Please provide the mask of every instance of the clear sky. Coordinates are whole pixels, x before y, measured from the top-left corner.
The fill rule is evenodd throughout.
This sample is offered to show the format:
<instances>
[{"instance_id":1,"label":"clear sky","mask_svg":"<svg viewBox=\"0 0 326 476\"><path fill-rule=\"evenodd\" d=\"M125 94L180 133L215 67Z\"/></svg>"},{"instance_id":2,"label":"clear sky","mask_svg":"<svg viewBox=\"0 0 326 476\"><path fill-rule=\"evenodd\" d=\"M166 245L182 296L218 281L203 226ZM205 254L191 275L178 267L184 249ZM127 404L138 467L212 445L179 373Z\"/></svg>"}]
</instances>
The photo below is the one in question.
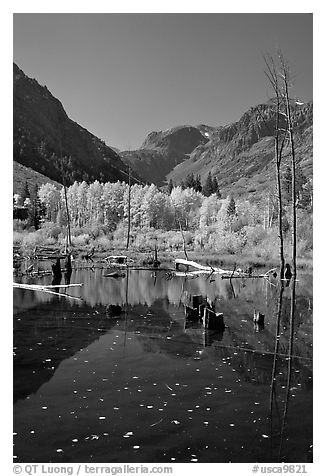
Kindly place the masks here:
<instances>
[{"instance_id":1,"label":"clear sky","mask_svg":"<svg viewBox=\"0 0 326 476\"><path fill-rule=\"evenodd\" d=\"M294 79L294 94L302 100L312 100L313 16L305 13L229 14L216 13L176 14L62 13L15 13L14 18L14 60L25 73L47 87L62 103L69 117L112 146L122 149L138 148L148 133L184 124L224 125L237 120L251 106L266 101L271 94L264 72L263 54L274 53L279 46L290 64Z\"/></svg>"}]
</instances>

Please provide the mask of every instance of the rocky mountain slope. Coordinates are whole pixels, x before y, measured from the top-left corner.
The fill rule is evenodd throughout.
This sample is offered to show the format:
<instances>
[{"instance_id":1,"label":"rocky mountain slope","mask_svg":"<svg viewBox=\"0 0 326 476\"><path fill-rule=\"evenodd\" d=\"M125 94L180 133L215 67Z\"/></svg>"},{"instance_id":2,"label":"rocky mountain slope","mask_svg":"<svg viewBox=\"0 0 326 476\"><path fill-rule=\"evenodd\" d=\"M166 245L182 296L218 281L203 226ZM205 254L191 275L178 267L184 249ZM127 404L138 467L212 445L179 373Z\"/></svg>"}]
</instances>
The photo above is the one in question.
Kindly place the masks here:
<instances>
[{"instance_id":1,"label":"rocky mountain slope","mask_svg":"<svg viewBox=\"0 0 326 476\"><path fill-rule=\"evenodd\" d=\"M139 150L119 152L124 161L130 165L145 181L152 182L158 185L163 185L167 176L175 166L187 159L191 153L197 146L205 144L208 140L205 134L201 132L199 128L191 126L179 126L163 131L155 132L151 132L147 137Z\"/></svg>"},{"instance_id":2,"label":"rocky mountain slope","mask_svg":"<svg viewBox=\"0 0 326 476\"><path fill-rule=\"evenodd\" d=\"M192 151L188 159L179 164L167 175L167 179L172 179L174 183L179 183L188 173L200 174L203 181L207 176L209 172L216 176L223 194L232 193L236 195L249 194L261 194L274 179L274 145L273 130L275 122L275 115L273 105L270 102L253 107L243 115L238 122L225 126L209 130L209 139L205 144L201 144ZM294 132L296 155L297 160L307 178L312 176L313 146L312 136L313 132L313 108L312 101L301 105L294 104ZM290 160L290 146L285 148L284 161L285 166Z\"/></svg>"},{"instance_id":3,"label":"rocky mountain slope","mask_svg":"<svg viewBox=\"0 0 326 476\"><path fill-rule=\"evenodd\" d=\"M68 184L76 180L92 181L96 180L107 181L128 180L128 165L132 170L132 177L162 186L170 179L177 185L189 174L200 175L203 184L209 172L217 178L222 195L232 194L237 195L260 196L274 181L274 143L273 132L275 117L272 101L252 107L236 122L228 125L215 127L202 124L195 126L179 126L163 131L149 133L139 150L121 152L108 146L99 139L68 117L61 103L45 87L39 85L36 80L29 78L14 64L14 160L62 184L62 170L64 170ZM313 139L313 107L312 102L301 104L294 104L294 131L297 160L307 178L312 176ZM284 165L291 159L288 146L284 159ZM65 158L61 162L61 155Z\"/></svg>"},{"instance_id":4,"label":"rocky mountain slope","mask_svg":"<svg viewBox=\"0 0 326 476\"><path fill-rule=\"evenodd\" d=\"M26 167L15 161L13 163L13 193L20 193L27 182L30 191L34 189L32 188L36 185L40 187L41 185L46 183L50 183L59 188L63 187L58 182L54 181L30 168Z\"/></svg>"},{"instance_id":5,"label":"rocky mountain slope","mask_svg":"<svg viewBox=\"0 0 326 476\"><path fill-rule=\"evenodd\" d=\"M45 86L41 86L37 81L26 76L22 70L14 63L13 72L13 85L14 89L13 98L13 117L14 121L13 134L14 139L13 152L14 160L41 173L54 180L62 183L62 168L66 176L67 183L71 183L75 180L80 180L92 181L97 180L108 181L127 180L127 167L116 152L102 141L68 117L60 101L53 96ZM61 154L64 158L61 165Z\"/></svg>"}]
</instances>

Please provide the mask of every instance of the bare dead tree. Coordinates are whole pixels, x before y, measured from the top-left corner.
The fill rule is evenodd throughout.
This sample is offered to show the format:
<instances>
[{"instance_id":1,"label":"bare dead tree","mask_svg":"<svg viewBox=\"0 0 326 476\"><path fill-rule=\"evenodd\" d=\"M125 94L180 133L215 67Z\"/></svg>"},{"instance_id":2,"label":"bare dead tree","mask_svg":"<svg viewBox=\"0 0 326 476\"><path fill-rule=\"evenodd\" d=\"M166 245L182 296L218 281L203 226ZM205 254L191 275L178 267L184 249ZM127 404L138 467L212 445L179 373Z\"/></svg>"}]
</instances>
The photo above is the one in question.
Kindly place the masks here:
<instances>
[{"instance_id":1,"label":"bare dead tree","mask_svg":"<svg viewBox=\"0 0 326 476\"><path fill-rule=\"evenodd\" d=\"M284 250L283 219L282 187L281 186L281 165L285 140L284 132L280 127L280 118L282 114L281 106L284 102L281 92L279 75L274 60L272 56L268 58L264 58L266 68L265 73L272 88L275 95L275 111L274 142L274 154L276 170L277 195L278 197L278 224L280 244L280 277L283 277L285 265Z\"/></svg>"},{"instance_id":2,"label":"bare dead tree","mask_svg":"<svg viewBox=\"0 0 326 476\"><path fill-rule=\"evenodd\" d=\"M296 209L297 205L296 200L296 174L295 151L293 131L293 119L292 110L290 102L289 89L291 85L290 80L290 69L288 64L285 60L282 53L279 51L280 71L280 75L282 79L282 83L283 95L285 101L286 111L287 127L287 131L289 136L291 151L292 179L292 254L293 276L294 281L296 277L296 243L297 237L296 230L297 224Z\"/></svg>"},{"instance_id":3,"label":"bare dead tree","mask_svg":"<svg viewBox=\"0 0 326 476\"><path fill-rule=\"evenodd\" d=\"M129 165L128 182L128 222L127 239L126 248L128 251L130 239L131 217L131 182L130 167Z\"/></svg>"}]
</instances>

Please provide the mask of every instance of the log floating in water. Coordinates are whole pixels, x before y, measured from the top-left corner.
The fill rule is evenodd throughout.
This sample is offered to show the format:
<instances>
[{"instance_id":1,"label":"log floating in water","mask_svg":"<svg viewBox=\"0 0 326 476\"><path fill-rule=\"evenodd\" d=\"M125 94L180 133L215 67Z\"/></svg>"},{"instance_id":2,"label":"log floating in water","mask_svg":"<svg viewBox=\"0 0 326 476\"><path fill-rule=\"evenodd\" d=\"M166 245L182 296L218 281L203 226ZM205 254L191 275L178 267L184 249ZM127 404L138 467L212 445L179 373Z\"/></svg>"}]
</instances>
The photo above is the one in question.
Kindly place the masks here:
<instances>
[{"instance_id":1,"label":"log floating in water","mask_svg":"<svg viewBox=\"0 0 326 476\"><path fill-rule=\"evenodd\" d=\"M83 286L83 283L79 283L66 285L39 285L35 284L29 285L31 284L15 283L14 281L13 286L15 287L28 289L29 288L41 288L39 289L48 288L62 288L75 287L79 287Z\"/></svg>"},{"instance_id":2,"label":"log floating in water","mask_svg":"<svg viewBox=\"0 0 326 476\"><path fill-rule=\"evenodd\" d=\"M65 293L61 293L50 290L47 286L33 285L27 285L19 283L14 283L14 287L22 288L25 289L33 291L39 291L54 295L61 296L82 301L83 301L83 299L79 297L73 296ZM61 287L68 287L68 285L66 286L55 285L52 287L56 288Z\"/></svg>"},{"instance_id":3,"label":"log floating in water","mask_svg":"<svg viewBox=\"0 0 326 476\"><path fill-rule=\"evenodd\" d=\"M193 261L178 258L176 259L175 260L175 267L177 271L181 265L185 266L188 271L189 267L191 267L195 268L197 270L196 273L199 273L200 270L201 273L214 274L232 274L233 272L234 271L225 270L218 268L210 266L205 266ZM235 271L233 275L238 275L239 273ZM191 272L195 273L195 271Z\"/></svg>"},{"instance_id":4,"label":"log floating in water","mask_svg":"<svg viewBox=\"0 0 326 476\"><path fill-rule=\"evenodd\" d=\"M124 273L117 272L113 272L108 274L103 274L103 277L108 277L117 279L118 278L123 278L127 275Z\"/></svg>"}]
</instances>

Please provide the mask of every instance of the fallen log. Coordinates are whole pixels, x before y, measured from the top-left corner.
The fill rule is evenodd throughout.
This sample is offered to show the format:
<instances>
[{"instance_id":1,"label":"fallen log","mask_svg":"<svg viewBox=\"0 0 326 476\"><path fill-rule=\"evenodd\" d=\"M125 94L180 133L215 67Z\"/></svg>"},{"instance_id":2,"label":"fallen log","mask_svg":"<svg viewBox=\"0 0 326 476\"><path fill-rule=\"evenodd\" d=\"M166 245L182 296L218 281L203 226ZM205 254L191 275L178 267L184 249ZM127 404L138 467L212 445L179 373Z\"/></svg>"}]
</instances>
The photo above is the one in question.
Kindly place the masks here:
<instances>
[{"instance_id":1,"label":"fallen log","mask_svg":"<svg viewBox=\"0 0 326 476\"><path fill-rule=\"evenodd\" d=\"M15 283L14 281L13 286L19 288L21 288L19 287L27 289L30 288L60 288L75 287L79 287L83 286L83 283L79 283L66 285L39 285L35 284L29 285L31 284Z\"/></svg>"},{"instance_id":2,"label":"fallen log","mask_svg":"<svg viewBox=\"0 0 326 476\"><path fill-rule=\"evenodd\" d=\"M81 301L83 301L83 299L82 298L70 295L69 294L56 292L41 286L35 285L26 285L18 283L14 283L14 287L17 287L33 291L39 291L54 295L61 296ZM59 287L59 285L57 286L52 286L55 287Z\"/></svg>"},{"instance_id":3,"label":"fallen log","mask_svg":"<svg viewBox=\"0 0 326 476\"><path fill-rule=\"evenodd\" d=\"M185 266L189 271L189 267L192 267L199 271L203 273L210 274L230 274L230 276L233 272L233 276L238 275L239 273L235 271L236 272L229 270L224 270L220 268L209 266L205 266L193 261L178 258L176 259L175 260L175 269L178 270L180 265L181 265Z\"/></svg>"},{"instance_id":4,"label":"fallen log","mask_svg":"<svg viewBox=\"0 0 326 476\"><path fill-rule=\"evenodd\" d=\"M108 274L103 274L103 277L108 277L117 279L118 278L123 278L127 275L125 273L113 272Z\"/></svg>"}]
</instances>

